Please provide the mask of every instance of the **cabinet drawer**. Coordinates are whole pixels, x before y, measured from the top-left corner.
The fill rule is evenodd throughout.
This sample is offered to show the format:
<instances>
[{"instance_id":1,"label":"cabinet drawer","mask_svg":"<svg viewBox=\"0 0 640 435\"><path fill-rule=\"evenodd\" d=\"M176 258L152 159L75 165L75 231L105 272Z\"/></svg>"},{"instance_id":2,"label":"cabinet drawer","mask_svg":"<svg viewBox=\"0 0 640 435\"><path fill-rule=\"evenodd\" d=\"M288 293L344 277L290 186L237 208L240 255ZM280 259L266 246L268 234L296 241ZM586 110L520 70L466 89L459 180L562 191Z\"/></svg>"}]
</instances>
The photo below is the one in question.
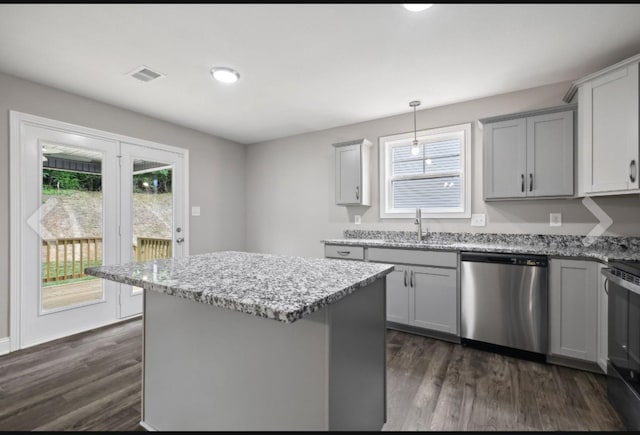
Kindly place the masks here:
<instances>
[{"instance_id":1,"label":"cabinet drawer","mask_svg":"<svg viewBox=\"0 0 640 435\"><path fill-rule=\"evenodd\" d=\"M325 257L334 258L348 259L359 260L364 260L364 248L356 246L336 245L325 245Z\"/></svg>"},{"instance_id":2,"label":"cabinet drawer","mask_svg":"<svg viewBox=\"0 0 640 435\"><path fill-rule=\"evenodd\" d=\"M369 253L368 257L369 261L373 261L397 264L412 264L430 266L457 268L457 253L453 252L431 251L412 250L402 249L378 248L369 248Z\"/></svg>"}]
</instances>

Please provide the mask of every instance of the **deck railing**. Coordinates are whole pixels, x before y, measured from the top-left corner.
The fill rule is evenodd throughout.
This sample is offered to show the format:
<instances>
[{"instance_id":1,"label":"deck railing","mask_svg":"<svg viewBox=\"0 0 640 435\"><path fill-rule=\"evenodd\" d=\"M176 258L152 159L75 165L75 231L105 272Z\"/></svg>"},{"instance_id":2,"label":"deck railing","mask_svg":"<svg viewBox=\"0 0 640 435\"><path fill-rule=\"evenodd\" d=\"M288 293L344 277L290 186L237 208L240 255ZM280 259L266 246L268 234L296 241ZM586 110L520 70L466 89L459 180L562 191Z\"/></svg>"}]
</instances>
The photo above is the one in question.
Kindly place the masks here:
<instances>
[{"instance_id":1,"label":"deck railing","mask_svg":"<svg viewBox=\"0 0 640 435\"><path fill-rule=\"evenodd\" d=\"M43 268L42 279L44 283L56 282L85 277L84 270L87 267L102 265L102 238L80 237L82 238L67 238L48 240L42 240L42 264ZM133 245L133 258L137 261L144 261L153 259L170 258L172 239L148 238L138 237L136 245Z\"/></svg>"},{"instance_id":2,"label":"deck railing","mask_svg":"<svg viewBox=\"0 0 640 435\"><path fill-rule=\"evenodd\" d=\"M43 273L42 278L45 283L49 282L66 280L84 277L84 268L101 264L102 256L102 238L63 238L65 239L43 240L43 248L42 253Z\"/></svg>"},{"instance_id":3,"label":"deck railing","mask_svg":"<svg viewBox=\"0 0 640 435\"><path fill-rule=\"evenodd\" d=\"M171 256L172 239L152 238L147 238L137 237L137 246L134 246L134 258L138 261L145 261L155 259L170 258Z\"/></svg>"}]
</instances>

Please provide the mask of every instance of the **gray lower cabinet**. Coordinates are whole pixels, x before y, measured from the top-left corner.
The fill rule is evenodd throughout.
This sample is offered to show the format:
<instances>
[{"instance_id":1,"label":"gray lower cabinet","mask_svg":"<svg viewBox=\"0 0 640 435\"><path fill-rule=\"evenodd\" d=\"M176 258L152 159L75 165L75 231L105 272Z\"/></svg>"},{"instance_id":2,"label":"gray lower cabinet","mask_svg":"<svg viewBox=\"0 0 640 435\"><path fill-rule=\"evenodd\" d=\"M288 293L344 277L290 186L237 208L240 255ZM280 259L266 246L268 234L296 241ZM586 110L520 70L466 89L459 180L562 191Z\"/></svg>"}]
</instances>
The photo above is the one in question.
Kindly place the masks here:
<instances>
[{"instance_id":1,"label":"gray lower cabinet","mask_svg":"<svg viewBox=\"0 0 640 435\"><path fill-rule=\"evenodd\" d=\"M396 270L387 276L387 320L394 323L422 328L454 335L458 335L458 308L457 269L400 265L396 265Z\"/></svg>"},{"instance_id":2,"label":"gray lower cabinet","mask_svg":"<svg viewBox=\"0 0 640 435\"><path fill-rule=\"evenodd\" d=\"M608 343L608 291L606 287L605 278L601 273L601 269L607 267L599 263L598 268L598 331L597 360L598 364L605 374L607 371Z\"/></svg>"},{"instance_id":3,"label":"gray lower cabinet","mask_svg":"<svg viewBox=\"0 0 640 435\"><path fill-rule=\"evenodd\" d=\"M458 315L457 292L457 269L422 267L413 267L409 279L413 296L408 299L413 302L410 309L409 321L411 325L436 331L457 335L457 319Z\"/></svg>"},{"instance_id":4,"label":"gray lower cabinet","mask_svg":"<svg viewBox=\"0 0 640 435\"><path fill-rule=\"evenodd\" d=\"M458 304L457 253L447 252L378 248L369 248L368 261L378 261L396 264L395 271L387 276L387 320L396 324L410 326L453 335L458 335ZM397 264L398 261L413 264Z\"/></svg>"},{"instance_id":5,"label":"gray lower cabinet","mask_svg":"<svg viewBox=\"0 0 640 435\"><path fill-rule=\"evenodd\" d=\"M600 281L598 276L599 266L598 262L557 259L552 259L549 263L550 322L550 354L559 356L572 358L595 363L598 359L598 289Z\"/></svg>"},{"instance_id":6,"label":"gray lower cabinet","mask_svg":"<svg viewBox=\"0 0 640 435\"><path fill-rule=\"evenodd\" d=\"M364 249L363 247L344 245L325 245L325 257L330 258L334 258L356 260L364 260Z\"/></svg>"},{"instance_id":7,"label":"gray lower cabinet","mask_svg":"<svg viewBox=\"0 0 640 435\"><path fill-rule=\"evenodd\" d=\"M363 253L363 248L343 245L325 245L325 257L332 258L365 259L369 261L395 264L395 270L386 276L386 289L387 321L396 325L405 325L455 336L459 335L458 253L454 252L388 248L367 248L367 254Z\"/></svg>"},{"instance_id":8,"label":"gray lower cabinet","mask_svg":"<svg viewBox=\"0 0 640 435\"><path fill-rule=\"evenodd\" d=\"M387 284L387 320L393 322L401 324L409 324L409 290L408 281L409 269L397 265L394 271L387 275L386 286Z\"/></svg>"}]
</instances>

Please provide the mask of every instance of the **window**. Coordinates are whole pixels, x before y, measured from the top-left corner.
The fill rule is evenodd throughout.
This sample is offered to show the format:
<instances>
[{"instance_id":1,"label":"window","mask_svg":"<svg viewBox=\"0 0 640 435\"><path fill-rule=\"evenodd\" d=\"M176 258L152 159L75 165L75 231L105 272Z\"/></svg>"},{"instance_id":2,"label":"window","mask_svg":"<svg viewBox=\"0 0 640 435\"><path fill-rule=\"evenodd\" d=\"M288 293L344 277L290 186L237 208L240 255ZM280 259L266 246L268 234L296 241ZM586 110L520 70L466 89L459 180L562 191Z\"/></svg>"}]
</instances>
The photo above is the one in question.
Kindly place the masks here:
<instances>
[{"instance_id":1,"label":"window","mask_svg":"<svg viewBox=\"0 0 640 435\"><path fill-rule=\"evenodd\" d=\"M419 143L419 155L411 154L411 147L414 136L413 132L380 138L380 193L381 201L380 218L395 218L414 217L416 208L421 208L424 217L455 218L470 218L470 145L471 123L427 130L416 132Z\"/></svg>"}]
</instances>

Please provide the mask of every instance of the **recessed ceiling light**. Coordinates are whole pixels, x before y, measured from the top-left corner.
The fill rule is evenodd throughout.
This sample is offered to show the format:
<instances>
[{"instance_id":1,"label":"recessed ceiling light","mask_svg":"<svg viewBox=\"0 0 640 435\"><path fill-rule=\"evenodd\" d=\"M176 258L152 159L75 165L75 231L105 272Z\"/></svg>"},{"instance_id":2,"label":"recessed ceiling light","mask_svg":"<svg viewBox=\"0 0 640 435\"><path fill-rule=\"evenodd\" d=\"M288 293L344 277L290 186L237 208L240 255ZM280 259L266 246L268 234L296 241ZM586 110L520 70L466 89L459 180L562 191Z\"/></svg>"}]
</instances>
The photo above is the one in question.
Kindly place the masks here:
<instances>
[{"instance_id":1,"label":"recessed ceiling light","mask_svg":"<svg viewBox=\"0 0 640 435\"><path fill-rule=\"evenodd\" d=\"M423 11L433 6L433 4L415 4L412 3L408 4L403 4L404 8L410 11L414 12L418 12Z\"/></svg>"},{"instance_id":2,"label":"recessed ceiling light","mask_svg":"<svg viewBox=\"0 0 640 435\"><path fill-rule=\"evenodd\" d=\"M233 69L226 67L213 67L211 71L212 76L217 80L223 83L234 83L239 80L240 74Z\"/></svg>"}]
</instances>

